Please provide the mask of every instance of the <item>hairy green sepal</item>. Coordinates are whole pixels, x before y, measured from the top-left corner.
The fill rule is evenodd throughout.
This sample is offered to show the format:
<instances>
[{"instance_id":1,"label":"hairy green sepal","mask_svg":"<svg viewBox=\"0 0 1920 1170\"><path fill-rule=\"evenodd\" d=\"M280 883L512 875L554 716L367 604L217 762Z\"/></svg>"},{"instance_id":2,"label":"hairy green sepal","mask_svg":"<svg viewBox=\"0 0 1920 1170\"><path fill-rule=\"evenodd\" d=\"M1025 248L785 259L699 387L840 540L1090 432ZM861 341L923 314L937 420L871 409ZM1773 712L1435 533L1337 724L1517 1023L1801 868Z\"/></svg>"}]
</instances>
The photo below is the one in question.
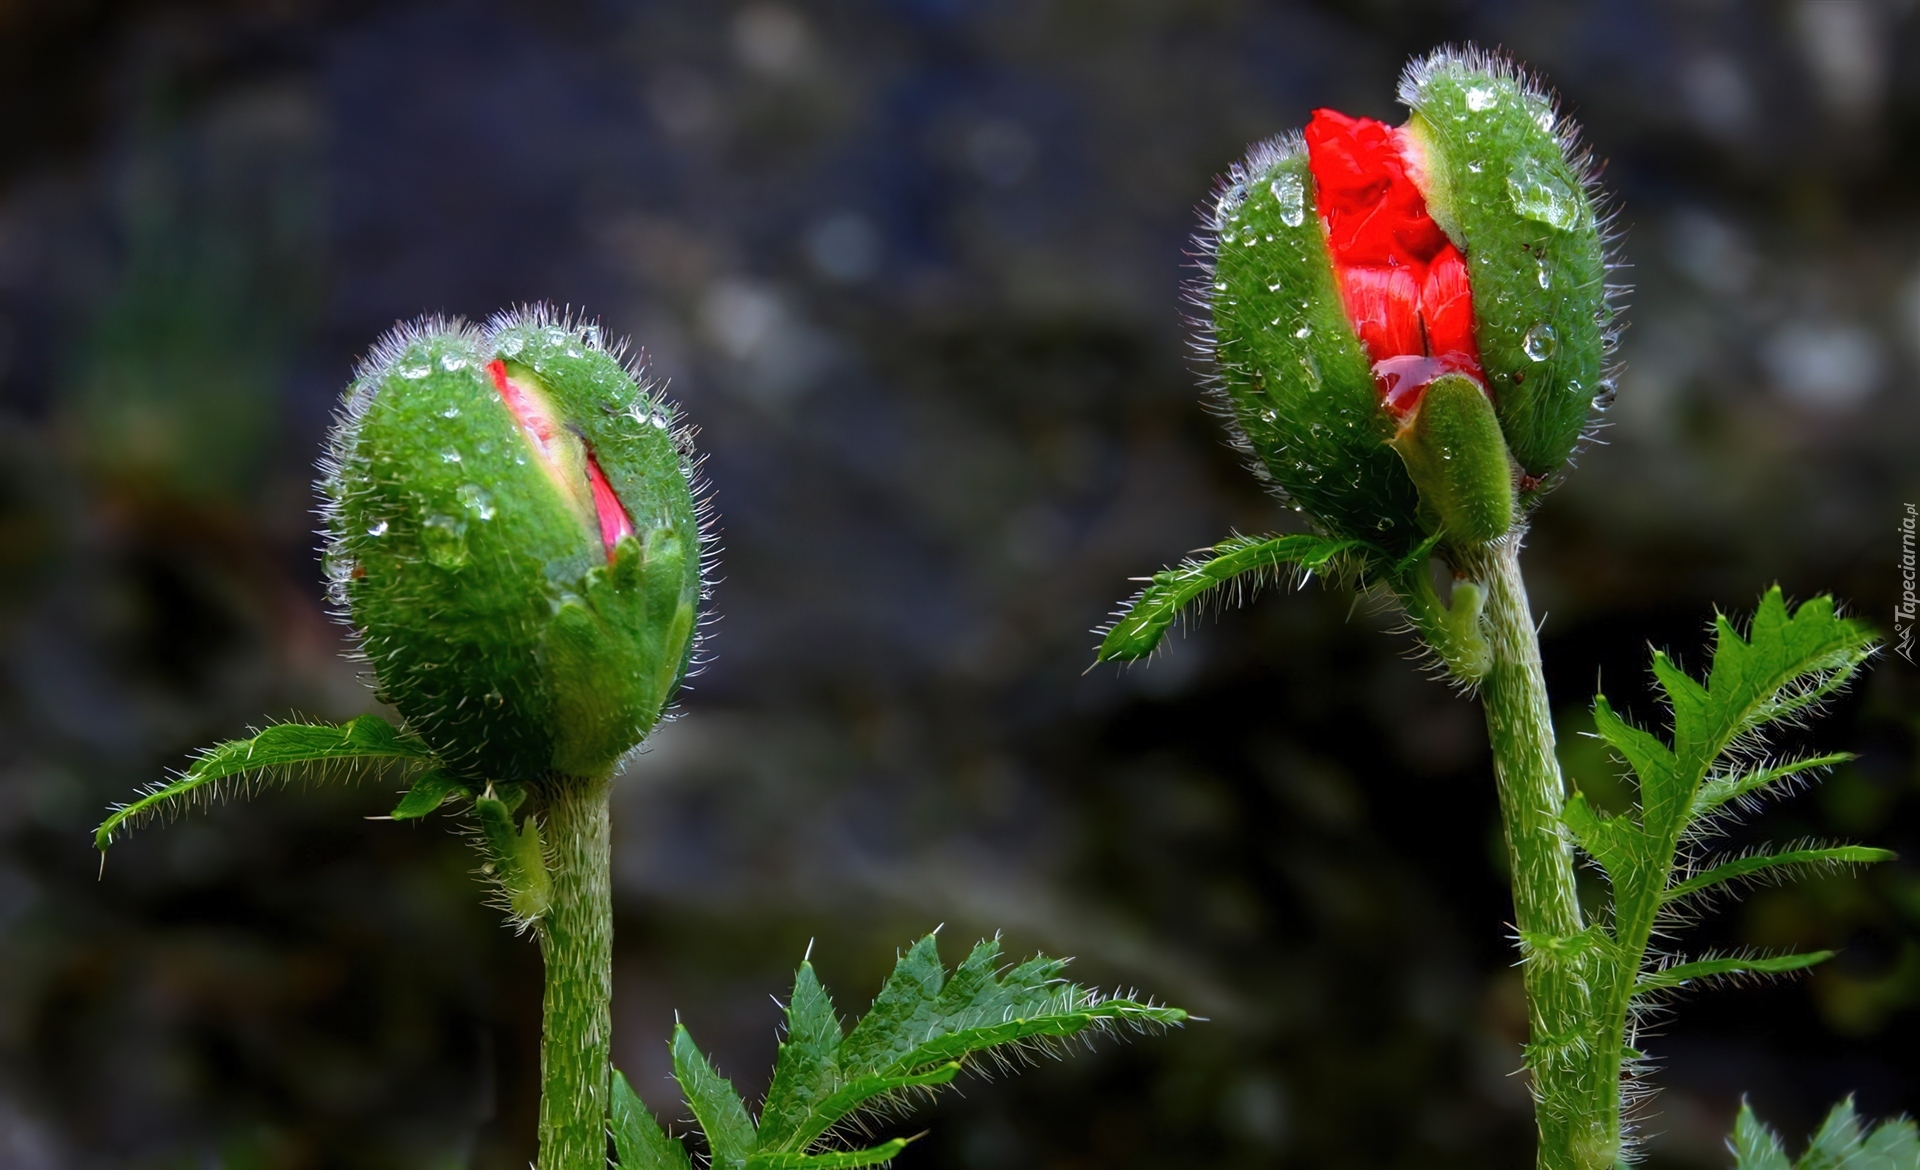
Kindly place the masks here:
<instances>
[{"instance_id":1,"label":"hairy green sepal","mask_svg":"<svg viewBox=\"0 0 1920 1170\"><path fill-rule=\"evenodd\" d=\"M1483 545L1505 534L1513 525L1516 507L1512 463L1492 404L1478 382L1465 375L1447 374L1430 383L1412 414L1390 442L1419 491L1421 506L1433 526L1451 546Z\"/></svg>"},{"instance_id":2,"label":"hairy green sepal","mask_svg":"<svg viewBox=\"0 0 1920 1170\"><path fill-rule=\"evenodd\" d=\"M844 1034L834 1006L808 962L801 963L787 1008L787 1037L780 1047L773 1080L757 1122L729 1082L715 1070L683 1026L676 1026L671 1043L675 1076L699 1126L715 1167L731 1170L830 1170L886 1164L913 1139L898 1138L858 1150L827 1148L831 1138L882 1107L899 1105L951 1082L967 1064L979 1058L1016 1059L1071 1038L1106 1032L1177 1026L1187 1018L1184 1011L1126 999L1108 999L1059 977L1066 961L1041 956L1004 968L998 940L982 940L952 973L943 969L932 934L902 954L867 1016ZM621 1170L682 1170L690 1164L683 1146L663 1132L620 1074L614 1073L612 1097L613 1134Z\"/></svg>"},{"instance_id":3,"label":"hairy green sepal","mask_svg":"<svg viewBox=\"0 0 1920 1170\"><path fill-rule=\"evenodd\" d=\"M597 332L530 314L508 319L485 332L454 326L427 327L391 338L355 382L325 488L330 502L329 573L363 638L383 698L394 704L453 773L472 785L534 781L551 771L587 776L604 772L650 730L686 668L699 598L698 525L684 458L670 433L668 409L599 345ZM569 481L555 483L486 371L495 358L545 397L578 453L562 467ZM608 556L591 511L583 453L591 452L631 518L636 533Z\"/></svg>"},{"instance_id":4,"label":"hairy green sepal","mask_svg":"<svg viewBox=\"0 0 1920 1170\"><path fill-rule=\"evenodd\" d=\"M1577 160L1570 159L1552 103L1503 63L1470 55L1439 54L1410 71L1400 96L1414 112L1409 128L1424 149L1428 209L1466 255L1475 308L1476 341L1508 445L1521 468L1531 476L1542 477L1564 465L1586 426L1596 392L1601 388L1610 315L1605 290L1606 262L1601 227Z\"/></svg>"}]
</instances>

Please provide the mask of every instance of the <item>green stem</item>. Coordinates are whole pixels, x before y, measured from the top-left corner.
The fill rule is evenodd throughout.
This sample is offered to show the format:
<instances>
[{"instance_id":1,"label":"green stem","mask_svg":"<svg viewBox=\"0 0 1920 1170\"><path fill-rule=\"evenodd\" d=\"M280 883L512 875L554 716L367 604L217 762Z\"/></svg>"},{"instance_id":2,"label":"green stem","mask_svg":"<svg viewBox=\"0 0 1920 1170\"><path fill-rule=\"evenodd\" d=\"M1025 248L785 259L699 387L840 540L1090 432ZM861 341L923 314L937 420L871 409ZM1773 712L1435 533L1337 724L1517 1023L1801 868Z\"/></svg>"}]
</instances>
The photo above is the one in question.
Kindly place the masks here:
<instances>
[{"instance_id":1,"label":"green stem","mask_svg":"<svg viewBox=\"0 0 1920 1170\"><path fill-rule=\"evenodd\" d=\"M545 965L538 1170L604 1170L607 1160L612 932L610 872L609 778L555 777L545 809L544 833L551 879L551 904L537 927Z\"/></svg>"},{"instance_id":2,"label":"green stem","mask_svg":"<svg viewBox=\"0 0 1920 1170\"><path fill-rule=\"evenodd\" d=\"M1540 1170L1612 1170L1619 1157L1619 1044L1595 1013L1594 981L1602 966L1602 935L1584 928L1576 889L1573 850L1561 817L1565 797L1535 627L1518 561L1524 531L1461 556L1458 568L1487 591L1485 617L1492 658L1481 687L1494 763L1518 928L1524 957L1523 974L1529 1013L1527 1061L1536 1103Z\"/></svg>"}]
</instances>

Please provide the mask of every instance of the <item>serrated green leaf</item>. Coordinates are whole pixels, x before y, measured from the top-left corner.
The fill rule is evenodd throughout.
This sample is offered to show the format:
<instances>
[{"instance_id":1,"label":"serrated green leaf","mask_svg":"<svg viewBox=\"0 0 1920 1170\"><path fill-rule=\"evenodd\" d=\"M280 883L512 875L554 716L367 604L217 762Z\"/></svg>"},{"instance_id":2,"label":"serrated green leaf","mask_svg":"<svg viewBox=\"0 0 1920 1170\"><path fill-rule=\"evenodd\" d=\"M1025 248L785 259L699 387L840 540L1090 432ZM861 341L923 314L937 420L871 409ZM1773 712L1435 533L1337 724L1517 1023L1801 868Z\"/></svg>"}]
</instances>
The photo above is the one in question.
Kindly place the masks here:
<instances>
[{"instance_id":1,"label":"serrated green leaf","mask_svg":"<svg viewBox=\"0 0 1920 1170\"><path fill-rule=\"evenodd\" d=\"M130 803L117 807L95 832L95 847L104 851L117 830L193 799L206 796L221 782L298 769L369 762L414 770L434 767L436 759L424 743L377 716L363 715L343 725L290 723L274 725L247 739L223 742L202 753L174 780L155 786Z\"/></svg>"},{"instance_id":2,"label":"serrated green leaf","mask_svg":"<svg viewBox=\"0 0 1920 1170\"><path fill-rule=\"evenodd\" d=\"M1833 957L1833 951L1818 951L1807 953L1765 957L1721 957L1678 964L1661 970L1644 973L1635 985L1634 995L1675 988L1693 980L1720 976L1745 974L1762 975L1776 975L1794 972L1816 965Z\"/></svg>"},{"instance_id":3,"label":"serrated green leaf","mask_svg":"<svg viewBox=\"0 0 1920 1170\"><path fill-rule=\"evenodd\" d=\"M449 796L464 789L464 785L449 773L440 769L434 769L417 778L390 815L395 820L415 819L425 816L438 809Z\"/></svg>"},{"instance_id":4,"label":"serrated green leaf","mask_svg":"<svg viewBox=\"0 0 1920 1170\"><path fill-rule=\"evenodd\" d=\"M1748 1102L1743 1098L1728 1145L1736 1159L1735 1170L1793 1170L1779 1137L1757 1118Z\"/></svg>"},{"instance_id":5,"label":"serrated green leaf","mask_svg":"<svg viewBox=\"0 0 1920 1170\"><path fill-rule=\"evenodd\" d=\"M833 1092L838 1078L838 1052L842 1037L836 1011L809 962L803 961L796 975L792 996L786 1007L788 1033L777 1058L775 1073L760 1119L757 1148L780 1149L801 1130L810 1114Z\"/></svg>"},{"instance_id":6,"label":"serrated green leaf","mask_svg":"<svg viewBox=\"0 0 1920 1170\"><path fill-rule=\"evenodd\" d=\"M1000 972L999 941L983 940L949 976L943 969L931 934L902 953L869 1013L842 1042L832 1006L808 964L802 964L788 1010L789 1032L761 1122L752 1167L868 1164L776 1161L772 1158L855 1156L835 1153L806 1155L818 1138L877 1101L949 1084L972 1056L1027 1042L1074 1035L1119 1023L1139 1028L1176 1025L1186 1020L1185 1012L1127 1000L1106 1000L1059 977L1064 961L1038 956Z\"/></svg>"},{"instance_id":7,"label":"serrated green leaf","mask_svg":"<svg viewBox=\"0 0 1920 1170\"><path fill-rule=\"evenodd\" d=\"M1294 566L1307 571L1320 571L1342 555L1357 553L1365 547L1360 542L1306 533L1269 537L1232 537L1200 556L1155 574L1106 633L1096 655L1099 662L1136 660L1150 654L1184 609L1201 596L1247 577L1255 588L1277 579L1282 571Z\"/></svg>"},{"instance_id":8,"label":"serrated green leaf","mask_svg":"<svg viewBox=\"0 0 1920 1170\"><path fill-rule=\"evenodd\" d=\"M889 1162L907 1146L912 1139L894 1139L879 1146L859 1150L835 1151L820 1154L782 1153L757 1154L747 1162L747 1170L836 1170L877 1165Z\"/></svg>"},{"instance_id":9,"label":"serrated green leaf","mask_svg":"<svg viewBox=\"0 0 1920 1170\"><path fill-rule=\"evenodd\" d=\"M1669 902L1676 901L1712 887L1772 870L1791 867L1832 868L1893 860L1897 856L1889 850L1859 846L1830 846L1754 854L1722 862L1670 887L1663 898Z\"/></svg>"},{"instance_id":10,"label":"serrated green leaf","mask_svg":"<svg viewBox=\"0 0 1920 1170\"><path fill-rule=\"evenodd\" d=\"M869 1011L840 1045L839 1062L843 1076L855 1076L878 1071L892 1064L895 1057L911 1049L925 1033L934 1017L935 1007L945 976L938 954L935 937L929 933L901 955Z\"/></svg>"},{"instance_id":11,"label":"serrated green leaf","mask_svg":"<svg viewBox=\"0 0 1920 1170\"><path fill-rule=\"evenodd\" d=\"M1850 1160L1862 1143L1864 1132L1851 1096L1833 1107L1811 1140L1807 1150L1796 1163L1796 1170L1837 1170L1845 1163L1852 1170Z\"/></svg>"},{"instance_id":12,"label":"serrated green leaf","mask_svg":"<svg viewBox=\"0 0 1920 1170\"><path fill-rule=\"evenodd\" d=\"M1603 694L1594 699L1593 714L1597 733L1629 764L1638 778L1639 798L1642 809L1649 812L1647 824L1657 823L1657 811L1673 803L1685 783L1678 775L1674 753L1654 735L1632 725L1616 713Z\"/></svg>"},{"instance_id":13,"label":"serrated green leaf","mask_svg":"<svg viewBox=\"0 0 1920 1170\"><path fill-rule=\"evenodd\" d=\"M675 1076L707 1139L714 1166L741 1170L755 1150L755 1129L742 1101L730 1082L715 1071L683 1025L676 1024L671 1043Z\"/></svg>"},{"instance_id":14,"label":"serrated green leaf","mask_svg":"<svg viewBox=\"0 0 1920 1170\"><path fill-rule=\"evenodd\" d=\"M1582 848L1615 880L1619 880L1623 870L1633 862L1643 834L1638 826L1626 816L1605 816L1595 809L1583 793L1576 791L1568 799L1562 811L1562 819Z\"/></svg>"},{"instance_id":15,"label":"serrated green leaf","mask_svg":"<svg viewBox=\"0 0 1920 1170\"><path fill-rule=\"evenodd\" d=\"M617 1154L619 1170L691 1170L691 1163L683 1144L667 1135L619 1070L613 1070L611 1077L611 1130Z\"/></svg>"},{"instance_id":16,"label":"serrated green leaf","mask_svg":"<svg viewBox=\"0 0 1920 1170\"><path fill-rule=\"evenodd\" d=\"M1871 1134L1845 1165L1845 1170L1915 1170L1920 1167L1920 1132L1913 1121L1903 1118L1885 1121Z\"/></svg>"}]
</instances>

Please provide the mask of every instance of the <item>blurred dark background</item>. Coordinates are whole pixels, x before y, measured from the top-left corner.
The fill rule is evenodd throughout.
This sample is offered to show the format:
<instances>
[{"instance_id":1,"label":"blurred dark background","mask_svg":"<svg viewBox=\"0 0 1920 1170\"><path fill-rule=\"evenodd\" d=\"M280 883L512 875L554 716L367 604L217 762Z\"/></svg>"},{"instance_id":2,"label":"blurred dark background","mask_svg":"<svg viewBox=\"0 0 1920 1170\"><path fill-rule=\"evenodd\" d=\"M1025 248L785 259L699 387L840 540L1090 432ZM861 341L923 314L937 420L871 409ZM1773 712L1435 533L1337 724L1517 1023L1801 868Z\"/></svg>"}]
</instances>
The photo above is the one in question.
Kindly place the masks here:
<instances>
[{"instance_id":1,"label":"blurred dark background","mask_svg":"<svg viewBox=\"0 0 1920 1170\"><path fill-rule=\"evenodd\" d=\"M1531 1136L1489 764L1477 709L1416 672L1384 618L1317 586L1200 622L1148 668L1088 671L1095 626L1139 576L1227 533L1293 525L1240 468L1196 398L1179 303L1194 207L1249 141L1301 124L1318 104L1397 120L1392 87L1405 57L1452 39L1504 46L1547 73L1607 164L1635 286L1618 407L1576 477L1542 509L1528 559L1558 712L1574 733L1597 680L1646 720L1649 640L1699 666L1710 607L1745 608L1774 579L1801 596L1829 589L1889 625L1902 503L1920 498L1920 71L1920 19L1909 0L1253 3L1240 0L755 0L745 3L9 3L0 13L0 1167L514 1167L533 1153L538 953L481 906L453 825L368 822L395 799L382 785L293 788L132 835L99 876L88 833L107 807L209 743L272 717L348 717L370 704L321 605L311 463L354 358L396 319L542 298L586 309L648 349L710 453L724 552L712 665L617 793L617 1058L661 1116L681 1117L663 1046L676 1010L749 1097L765 1088L784 983L807 944L845 1012L863 1009L900 944L941 922L949 954L999 928L1012 950L1077 954L1079 977L1184 1004L1210 1022L986 1082L945 1099L902 1167L1524 1167ZM1699 944L1846 947L1807 981L1694 996L1662 1023L1650 1165L1713 1167L1740 1093L1795 1135L1849 1090L1875 1115L1920 1108L1920 868L1905 863L1757 895L1692 932ZM1920 854L1915 669L1888 655L1807 742L1861 752L1859 763L1742 829L1740 843L1830 833ZM1604 787L1605 759L1570 736L1571 770Z\"/></svg>"}]
</instances>

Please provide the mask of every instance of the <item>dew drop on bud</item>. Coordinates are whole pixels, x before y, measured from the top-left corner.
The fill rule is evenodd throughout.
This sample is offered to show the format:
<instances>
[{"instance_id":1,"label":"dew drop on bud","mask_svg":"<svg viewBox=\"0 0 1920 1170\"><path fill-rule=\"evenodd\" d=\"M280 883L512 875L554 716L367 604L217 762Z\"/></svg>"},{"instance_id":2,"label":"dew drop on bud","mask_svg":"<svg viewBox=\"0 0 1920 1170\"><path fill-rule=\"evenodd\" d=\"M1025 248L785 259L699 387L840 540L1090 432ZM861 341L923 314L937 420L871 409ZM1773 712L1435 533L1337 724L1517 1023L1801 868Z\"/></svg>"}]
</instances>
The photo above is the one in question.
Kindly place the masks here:
<instances>
[{"instance_id":1,"label":"dew drop on bud","mask_svg":"<svg viewBox=\"0 0 1920 1170\"><path fill-rule=\"evenodd\" d=\"M449 352L441 356L440 363L442 369L449 372L454 372L466 368L469 363L466 357L456 353Z\"/></svg>"},{"instance_id":2,"label":"dew drop on bud","mask_svg":"<svg viewBox=\"0 0 1920 1170\"><path fill-rule=\"evenodd\" d=\"M368 536L375 538L383 537L389 531L389 524L387 520L383 519L368 526L366 530Z\"/></svg>"},{"instance_id":3,"label":"dew drop on bud","mask_svg":"<svg viewBox=\"0 0 1920 1170\"><path fill-rule=\"evenodd\" d=\"M1289 227L1298 227L1304 222L1306 197L1303 177L1296 173L1288 172L1280 175L1270 183L1270 190L1277 202L1281 221Z\"/></svg>"},{"instance_id":4,"label":"dew drop on bud","mask_svg":"<svg viewBox=\"0 0 1920 1170\"><path fill-rule=\"evenodd\" d=\"M468 551L465 535L465 522L452 517L436 514L428 517L423 523L421 538L429 563L439 568L451 571L461 569L468 561Z\"/></svg>"},{"instance_id":5,"label":"dew drop on bud","mask_svg":"<svg viewBox=\"0 0 1920 1170\"><path fill-rule=\"evenodd\" d=\"M1471 86L1466 93L1466 103L1469 109L1477 112L1489 109L1498 103L1499 95L1497 90L1491 86Z\"/></svg>"},{"instance_id":6,"label":"dew drop on bud","mask_svg":"<svg viewBox=\"0 0 1920 1170\"><path fill-rule=\"evenodd\" d=\"M1549 266L1543 261L1536 261L1537 267L1537 283L1542 290L1551 288L1551 276Z\"/></svg>"},{"instance_id":7,"label":"dew drop on bud","mask_svg":"<svg viewBox=\"0 0 1920 1170\"><path fill-rule=\"evenodd\" d=\"M426 363L399 366L397 371L401 377L411 380L425 379L432 371L431 365Z\"/></svg>"},{"instance_id":8,"label":"dew drop on bud","mask_svg":"<svg viewBox=\"0 0 1920 1170\"><path fill-rule=\"evenodd\" d=\"M1507 187L1516 212L1521 216L1563 231L1574 230L1582 224L1583 210L1579 199L1565 181L1533 157L1523 155L1513 165L1507 178Z\"/></svg>"},{"instance_id":9,"label":"dew drop on bud","mask_svg":"<svg viewBox=\"0 0 1920 1170\"><path fill-rule=\"evenodd\" d=\"M482 521L491 520L495 514L495 508L491 496L486 490L475 484L464 484L456 491L461 504Z\"/></svg>"},{"instance_id":10,"label":"dew drop on bud","mask_svg":"<svg viewBox=\"0 0 1920 1170\"><path fill-rule=\"evenodd\" d=\"M1535 323L1523 337L1523 348L1528 357L1535 362L1545 361L1556 352L1558 341L1557 333L1550 324L1542 321Z\"/></svg>"},{"instance_id":11,"label":"dew drop on bud","mask_svg":"<svg viewBox=\"0 0 1920 1170\"><path fill-rule=\"evenodd\" d=\"M441 458L443 462L452 464L462 462L462 457L459 451L449 447L441 452Z\"/></svg>"}]
</instances>

